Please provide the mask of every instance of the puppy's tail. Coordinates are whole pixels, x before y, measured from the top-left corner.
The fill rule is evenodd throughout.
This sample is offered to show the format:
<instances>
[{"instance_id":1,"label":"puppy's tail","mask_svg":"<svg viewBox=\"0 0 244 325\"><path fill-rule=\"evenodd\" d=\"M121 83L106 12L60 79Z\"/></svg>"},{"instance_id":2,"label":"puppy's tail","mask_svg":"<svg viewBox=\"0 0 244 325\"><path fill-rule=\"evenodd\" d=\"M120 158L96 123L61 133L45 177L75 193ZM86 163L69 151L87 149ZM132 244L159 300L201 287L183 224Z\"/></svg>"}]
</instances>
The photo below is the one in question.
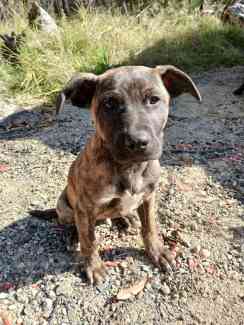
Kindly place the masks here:
<instances>
[{"instance_id":1,"label":"puppy's tail","mask_svg":"<svg viewBox=\"0 0 244 325\"><path fill-rule=\"evenodd\" d=\"M29 213L32 217L36 217L36 218L44 220L48 220L57 219L58 217L58 216L57 212L55 208L51 208L53 209L39 210L30 210Z\"/></svg>"},{"instance_id":2,"label":"puppy's tail","mask_svg":"<svg viewBox=\"0 0 244 325\"><path fill-rule=\"evenodd\" d=\"M234 95L241 95L244 91L244 82L240 87L233 92Z\"/></svg>"},{"instance_id":3,"label":"puppy's tail","mask_svg":"<svg viewBox=\"0 0 244 325\"><path fill-rule=\"evenodd\" d=\"M56 103L56 115L60 115L58 114L63 110L66 98L66 95L64 91L63 91L57 96Z\"/></svg>"}]
</instances>

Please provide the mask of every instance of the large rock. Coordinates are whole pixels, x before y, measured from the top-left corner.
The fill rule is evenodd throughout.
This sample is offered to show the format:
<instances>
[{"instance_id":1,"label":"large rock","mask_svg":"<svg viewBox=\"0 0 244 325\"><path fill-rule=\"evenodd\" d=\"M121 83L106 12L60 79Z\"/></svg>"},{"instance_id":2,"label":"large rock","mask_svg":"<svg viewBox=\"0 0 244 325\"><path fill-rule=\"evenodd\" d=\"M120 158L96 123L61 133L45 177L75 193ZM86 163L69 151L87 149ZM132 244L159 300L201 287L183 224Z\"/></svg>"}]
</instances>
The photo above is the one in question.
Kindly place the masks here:
<instances>
[{"instance_id":1,"label":"large rock","mask_svg":"<svg viewBox=\"0 0 244 325\"><path fill-rule=\"evenodd\" d=\"M56 33L58 32L58 28L56 23L54 19L35 1L36 2L33 2L30 9L28 13L28 17L29 23L32 27L36 27L41 30L47 33Z\"/></svg>"},{"instance_id":2,"label":"large rock","mask_svg":"<svg viewBox=\"0 0 244 325\"><path fill-rule=\"evenodd\" d=\"M152 1L148 0L38 0L37 3L43 8L49 12L55 12L55 14L60 15L64 14L68 16L76 12L78 8L82 6L86 8L90 8L103 7L109 9L117 7L121 8L121 11L126 13L139 11L143 9L147 6L151 8L155 5L160 6L165 6L168 2L165 0L156 0ZM33 0L0 0L0 21L4 19L8 18L12 15L14 11L19 10L19 8L24 6L28 11L32 6Z\"/></svg>"}]
</instances>

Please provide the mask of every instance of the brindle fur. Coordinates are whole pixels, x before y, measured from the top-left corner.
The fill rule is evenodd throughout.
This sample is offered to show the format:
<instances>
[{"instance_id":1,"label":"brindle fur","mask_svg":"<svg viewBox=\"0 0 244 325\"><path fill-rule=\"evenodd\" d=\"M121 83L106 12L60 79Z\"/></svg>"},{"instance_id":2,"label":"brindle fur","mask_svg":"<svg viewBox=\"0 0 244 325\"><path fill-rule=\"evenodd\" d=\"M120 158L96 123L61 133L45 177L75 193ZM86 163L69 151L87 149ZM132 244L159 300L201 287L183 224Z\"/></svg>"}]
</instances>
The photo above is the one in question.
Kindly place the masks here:
<instances>
[{"instance_id":1,"label":"brindle fur","mask_svg":"<svg viewBox=\"0 0 244 325\"><path fill-rule=\"evenodd\" d=\"M90 140L84 149L72 164L69 172L67 185L59 198L56 209L60 223L76 223L80 245L80 254L87 260L86 273L91 283L100 281L105 273L105 267L98 253L95 237L95 225L97 220L125 216L137 209L142 225L142 234L147 254L157 266L169 270L174 263L173 259L170 253L164 246L157 231L155 213L155 192L160 175L160 159L163 140L163 130L167 121L170 98L185 92L191 93L196 99L201 100L199 92L190 78L181 71L172 66L160 66L153 69L144 67L123 67L110 70L99 76L88 74L80 75L79 82L75 84L75 95L81 107L86 101L91 101L91 110L96 129L96 133Z\"/></svg>"}]
</instances>

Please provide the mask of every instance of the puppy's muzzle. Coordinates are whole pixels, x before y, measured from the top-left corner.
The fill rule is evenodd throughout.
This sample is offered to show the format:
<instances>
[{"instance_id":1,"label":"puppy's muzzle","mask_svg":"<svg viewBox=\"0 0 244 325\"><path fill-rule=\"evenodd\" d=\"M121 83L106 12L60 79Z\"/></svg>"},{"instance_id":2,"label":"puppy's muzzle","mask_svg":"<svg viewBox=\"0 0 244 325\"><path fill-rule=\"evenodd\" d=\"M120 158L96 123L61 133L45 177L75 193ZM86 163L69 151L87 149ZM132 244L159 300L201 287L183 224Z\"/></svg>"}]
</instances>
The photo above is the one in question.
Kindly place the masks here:
<instances>
[{"instance_id":1,"label":"puppy's muzzle","mask_svg":"<svg viewBox=\"0 0 244 325\"><path fill-rule=\"evenodd\" d=\"M139 152L141 153L146 152L149 145L150 140L148 135L145 133L140 133L142 134L135 135L125 134L124 137L124 146L128 151L132 153L135 152Z\"/></svg>"}]
</instances>

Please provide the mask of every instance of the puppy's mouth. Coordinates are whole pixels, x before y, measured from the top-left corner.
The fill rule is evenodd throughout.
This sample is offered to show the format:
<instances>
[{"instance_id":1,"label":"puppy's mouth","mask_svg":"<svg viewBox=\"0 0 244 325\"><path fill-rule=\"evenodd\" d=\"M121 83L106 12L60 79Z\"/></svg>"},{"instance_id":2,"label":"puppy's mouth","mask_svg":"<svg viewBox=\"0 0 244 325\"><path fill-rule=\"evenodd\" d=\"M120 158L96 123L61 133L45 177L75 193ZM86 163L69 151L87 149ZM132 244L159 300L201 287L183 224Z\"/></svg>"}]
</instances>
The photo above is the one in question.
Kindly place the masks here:
<instances>
[{"instance_id":1,"label":"puppy's mouth","mask_svg":"<svg viewBox=\"0 0 244 325\"><path fill-rule=\"evenodd\" d=\"M116 161L122 164L134 163L138 163L152 160L156 160L160 159L162 151L161 149L151 152L132 152L125 149L123 151L122 147L120 150L118 147L115 149L111 150L112 155L115 161Z\"/></svg>"},{"instance_id":2,"label":"puppy's mouth","mask_svg":"<svg viewBox=\"0 0 244 325\"><path fill-rule=\"evenodd\" d=\"M128 137L123 134L119 135L113 139L115 141L111 141L110 150L112 156L114 160L123 163L146 162L144 161L156 160L160 159L162 153L163 141L163 134L160 134L160 137L150 136L146 136L139 138L134 139L130 135L128 140Z\"/></svg>"}]
</instances>

